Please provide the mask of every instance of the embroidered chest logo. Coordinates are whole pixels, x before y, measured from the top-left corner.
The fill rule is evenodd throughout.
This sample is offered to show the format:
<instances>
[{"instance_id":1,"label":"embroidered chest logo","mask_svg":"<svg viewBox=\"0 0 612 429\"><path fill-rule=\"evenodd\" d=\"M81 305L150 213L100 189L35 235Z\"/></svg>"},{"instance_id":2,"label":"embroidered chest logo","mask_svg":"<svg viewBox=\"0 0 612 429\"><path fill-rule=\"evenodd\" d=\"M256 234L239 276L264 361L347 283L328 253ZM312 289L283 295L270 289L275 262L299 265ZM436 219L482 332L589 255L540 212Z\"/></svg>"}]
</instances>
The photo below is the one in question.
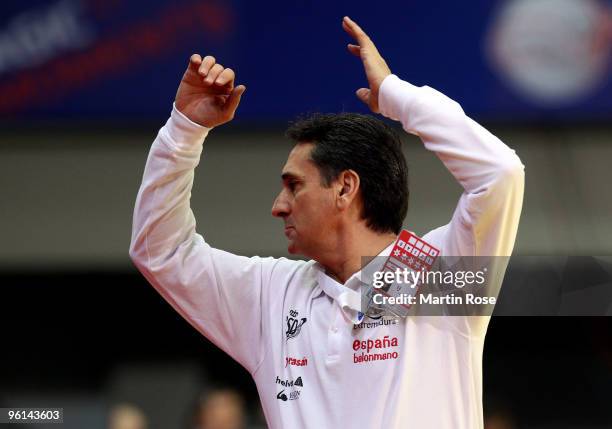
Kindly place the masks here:
<instances>
[{"instance_id":1,"label":"embroidered chest logo","mask_svg":"<svg viewBox=\"0 0 612 429\"><path fill-rule=\"evenodd\" d=\"M398 359L399 355L398 349L399 345L398 338L386 335L382 338L369 338L366 340L355 339L353 343L353 349L355 352L353 358L353 362L356 364L382 360Z\"/></svg>"},{"instance_id":2,"label":"embroidered chest logo","mask_svg":"<svg viewBox=\"0 0 612 429\"><path fill-rule=\"evenodd\" d=\"M282 379L277 376L275 382L283 387L281 391L277 393L277 399L282 401L295 400L299 399L301 392L298 388L303 388L303 382L301 377L299 377L294 380Z\"/></svg>"},{"instance_id":3,"label":"embroidered chest logo","mask_svg":"<svg viewBox=\"0 0 612 429\"><path fill-rule=\"evenodd\" d=\"M398 317L392 316L386 316L380 315L374 316L370 315L366 315L362 322L353 326L353 329L374 328L381 326L396 325L399 323Z\"/></svg>"},{"instance_id":4,"label":"embroidered chest logo","mask_svg":"<svg viewBox=\"0 0 612 429\"><path fill-rule=\"evenodd\" d=\"M286 316L286 339L294 338L294 337L298 336L300 332L302 327L306 322L308 318L299 318L298 315L299 315L298 311L291 309L288 316Z\"/></svg>"},{"instance_id":5,"label":"embroidered chest logo","mask_svg":"<svg viewBox=\"0 0 612 429\"><path fill-rule=\"evenodd\" d=\"M286 361L285 368L290 365L293 366L307 366L308 364L308 360L305 356L301 359L297 359L292 357L286 357Z\"/></svg>"}]
</instances>

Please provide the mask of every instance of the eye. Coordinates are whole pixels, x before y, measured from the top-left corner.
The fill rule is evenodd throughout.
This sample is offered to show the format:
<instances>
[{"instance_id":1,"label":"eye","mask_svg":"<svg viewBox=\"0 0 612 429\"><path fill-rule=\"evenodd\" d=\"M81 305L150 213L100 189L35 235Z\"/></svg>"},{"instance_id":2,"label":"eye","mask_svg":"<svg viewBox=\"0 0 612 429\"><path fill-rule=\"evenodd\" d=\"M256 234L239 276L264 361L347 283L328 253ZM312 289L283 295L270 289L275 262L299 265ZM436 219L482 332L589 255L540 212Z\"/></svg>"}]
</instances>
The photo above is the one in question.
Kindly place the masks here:
<instances>
[{"instance_id":1,"label":"eye","mask_svg":"<svg viewBox=\"0 0 612 429\"><path fill-rule=\"evenodd\" d=\"M288 182L288 187L291 192L295 192L295 190L297 186L297 181L293 180L292 180Z\"/></svg>"}]
</instances>

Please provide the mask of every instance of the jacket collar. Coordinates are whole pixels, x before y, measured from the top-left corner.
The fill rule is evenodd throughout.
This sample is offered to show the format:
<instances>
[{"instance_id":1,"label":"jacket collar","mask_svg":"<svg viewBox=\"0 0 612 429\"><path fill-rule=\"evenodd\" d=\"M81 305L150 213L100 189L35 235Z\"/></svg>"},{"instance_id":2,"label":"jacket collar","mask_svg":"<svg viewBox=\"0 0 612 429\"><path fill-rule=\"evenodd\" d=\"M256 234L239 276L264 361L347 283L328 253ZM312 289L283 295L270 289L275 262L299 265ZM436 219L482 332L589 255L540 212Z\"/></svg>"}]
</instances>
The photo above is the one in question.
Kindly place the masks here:
<instances>
[{"instance_id":1,"label":"jacket collar","mask_svg":"<svg viewBox=\"0 0 612 429\"><path fill-rule=\"evenodd\" d=\"M356 324L361 323L364 316L362 312L362 289L372 284L374 272L380 270L384 264L385 259L389 256L395 242L393 242L383 250L374 258L360 270L351 275L343 285L327 274L324 266L317 262L313 265L317 271L317 281L319 286L325 294L335 301L343 312L346 318Z\"/></svg>"}]
</instances>

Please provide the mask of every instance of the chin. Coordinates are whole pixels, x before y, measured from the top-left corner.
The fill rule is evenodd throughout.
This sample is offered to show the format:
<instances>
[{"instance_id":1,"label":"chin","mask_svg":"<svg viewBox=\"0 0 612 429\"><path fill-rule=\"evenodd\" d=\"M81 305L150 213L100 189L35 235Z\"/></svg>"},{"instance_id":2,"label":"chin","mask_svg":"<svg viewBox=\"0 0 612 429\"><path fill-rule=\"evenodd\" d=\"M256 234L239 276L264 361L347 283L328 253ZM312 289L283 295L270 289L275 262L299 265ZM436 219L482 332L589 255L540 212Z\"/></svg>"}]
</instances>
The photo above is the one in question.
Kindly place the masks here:
<instances>
[{"instance_id":1,"label":"chin","mask_svg":"<svg viewBox=\"0 0 612 429\"><path fill-rule=\"evenodd\" d=\"M287 249L288 253L291 254L295 254L299 253L299 251L297 247L294 242L289 242Z\"/></svg>"},{"instance_id":2,"label":"chin","mask_svg":"<svg viewBox=\"0 0 612 429\"><path fill-rule=\"evenodd\" d=\"M290 254L299 254L301 251L299 244L299 241L297 235L295 231L291 231L293 232L286 237L288 241L287 248L287 252Z\"/></svg>"}]
</instances>

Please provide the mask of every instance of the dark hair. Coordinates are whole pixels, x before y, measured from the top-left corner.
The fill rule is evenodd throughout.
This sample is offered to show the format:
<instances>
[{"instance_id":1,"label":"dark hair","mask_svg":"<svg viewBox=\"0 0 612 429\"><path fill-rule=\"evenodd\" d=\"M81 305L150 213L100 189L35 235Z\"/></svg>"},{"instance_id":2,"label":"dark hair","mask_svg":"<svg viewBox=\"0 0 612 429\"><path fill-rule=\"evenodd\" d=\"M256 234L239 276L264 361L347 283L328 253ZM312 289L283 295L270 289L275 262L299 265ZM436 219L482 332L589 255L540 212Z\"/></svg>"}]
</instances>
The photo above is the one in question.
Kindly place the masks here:
<instances>
[{"instance_id":1,"label":"dark hair","mask_svg":"<svg viewBox=\"0 0 612 429\"><path fill-rule=\"evenodd\" d=\"M336 180L341 172L350 169L354 170L360 177L360 186L363 203L362 219L366 219L368 227L377 232L390 232L399 233L408 208L408 168L401 149L401 142L397 133L382 121L371 116L353 113L341 113L339 114L316 114L292 123L286 133L287 137L298 143L313 143L314 147L310 155L312 160L318 168L326 187Z\"/></svg>"}]
</instances>

